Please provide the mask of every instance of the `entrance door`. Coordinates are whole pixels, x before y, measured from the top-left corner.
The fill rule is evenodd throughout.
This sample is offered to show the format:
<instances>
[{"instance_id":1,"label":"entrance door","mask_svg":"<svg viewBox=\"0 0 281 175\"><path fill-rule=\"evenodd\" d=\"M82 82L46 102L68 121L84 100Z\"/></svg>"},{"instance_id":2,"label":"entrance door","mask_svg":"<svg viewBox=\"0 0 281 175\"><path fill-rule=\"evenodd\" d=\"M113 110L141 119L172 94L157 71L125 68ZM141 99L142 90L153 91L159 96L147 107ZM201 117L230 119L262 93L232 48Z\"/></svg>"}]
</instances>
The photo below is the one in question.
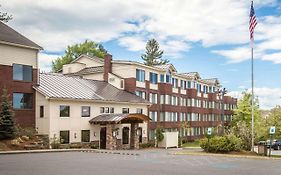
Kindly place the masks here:
<instances>
[{"instance_id":1,"label":"entrance door","mask_svg":"<svg viewBox=\"0 0 281 175\"><path fill-rule=\"evenodd\" d=\"M142 143L142 129L143 128L139 127L139 133L140 131L139 139L139 143Z\"/></svg>"},{"instance_id":2,"label":"entrance door","mask_svg":"<svg viewBox=\"0 0 281 175\"><path fill-rule=\"evenodd\" d=\"M102 127L100 130L100 149L106 149L106 127Z\"/></svg>"}]
</instances>

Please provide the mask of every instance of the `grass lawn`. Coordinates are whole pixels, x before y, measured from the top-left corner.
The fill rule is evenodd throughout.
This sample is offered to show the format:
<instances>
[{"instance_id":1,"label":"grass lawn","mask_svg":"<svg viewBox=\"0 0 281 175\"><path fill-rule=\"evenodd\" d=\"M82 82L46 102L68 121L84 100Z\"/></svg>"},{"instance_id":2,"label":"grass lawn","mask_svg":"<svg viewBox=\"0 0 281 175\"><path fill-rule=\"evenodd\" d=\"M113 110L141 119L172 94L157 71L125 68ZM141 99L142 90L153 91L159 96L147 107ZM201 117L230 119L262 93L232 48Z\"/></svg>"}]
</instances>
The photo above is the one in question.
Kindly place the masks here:
<instances>
[{"instance_id":1,"label":"grass lawn","mask_svg":"<svg viewBox=\"0 0 281 175\"><path fill-rule=\"evenodd\" d=\"M182 146L183 147L200 147L199 140L196 140L196 141L184 143Z\"/></svg>"}]
</instances>

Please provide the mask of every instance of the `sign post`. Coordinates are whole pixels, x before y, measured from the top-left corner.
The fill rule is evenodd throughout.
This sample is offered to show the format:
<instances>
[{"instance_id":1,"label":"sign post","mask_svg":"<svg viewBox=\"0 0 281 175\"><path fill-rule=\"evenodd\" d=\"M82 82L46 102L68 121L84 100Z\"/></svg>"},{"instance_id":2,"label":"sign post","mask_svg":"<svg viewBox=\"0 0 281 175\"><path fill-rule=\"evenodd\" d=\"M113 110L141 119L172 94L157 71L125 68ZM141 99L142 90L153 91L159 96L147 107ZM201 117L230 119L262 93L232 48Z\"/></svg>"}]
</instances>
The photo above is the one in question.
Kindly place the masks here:
<instances>
[{"instance_id":1,"label":"sign post","mask_svg":"<svg viewBox=\"0 0 281 175\"><path fill-rule=\"evenodd\" d=\"M208 147L207 152L209 152L209 143L210 137L212 133L212 128L208 128L207 131L208 143Z\"/></svg>"},{"instance_id":2,"label":"sign post","mask_svg":"<svg viewBox=\"0 0 281 175\"><path fill-rule=\"evenodd\" d=\"M270 141L269 154L269 158L271 155L272 141L272 135L275 134L275 130L276 130L275 126L271 126L273 127L270 127L270 132L269 130L270 137Z\"/></svg>"}]
</instances>

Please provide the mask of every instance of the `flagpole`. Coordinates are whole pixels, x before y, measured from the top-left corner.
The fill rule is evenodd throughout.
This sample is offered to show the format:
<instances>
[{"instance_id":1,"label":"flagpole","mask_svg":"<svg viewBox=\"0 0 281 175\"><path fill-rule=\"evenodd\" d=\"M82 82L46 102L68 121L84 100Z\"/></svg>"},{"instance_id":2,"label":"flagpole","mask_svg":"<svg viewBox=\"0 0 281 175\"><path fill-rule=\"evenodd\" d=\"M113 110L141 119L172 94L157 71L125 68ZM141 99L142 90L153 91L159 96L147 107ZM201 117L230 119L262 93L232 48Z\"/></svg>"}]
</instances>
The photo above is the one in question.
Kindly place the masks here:
<instances>
[{"instance_id":1,"label":"flagpole","mask_svg":"<svg viewBox=\"0 0 281 175\"><path fill-rule=\"evenodd\" d=\"M254 151L254 66L253 51L253 44L252 42L251 53L251 73L252 77L251 75L252 81L252 91L251 102L251 106L252 122L252 139L251 137L252 141L252 146L251 150Z\"/></svg>"}]
</instances>

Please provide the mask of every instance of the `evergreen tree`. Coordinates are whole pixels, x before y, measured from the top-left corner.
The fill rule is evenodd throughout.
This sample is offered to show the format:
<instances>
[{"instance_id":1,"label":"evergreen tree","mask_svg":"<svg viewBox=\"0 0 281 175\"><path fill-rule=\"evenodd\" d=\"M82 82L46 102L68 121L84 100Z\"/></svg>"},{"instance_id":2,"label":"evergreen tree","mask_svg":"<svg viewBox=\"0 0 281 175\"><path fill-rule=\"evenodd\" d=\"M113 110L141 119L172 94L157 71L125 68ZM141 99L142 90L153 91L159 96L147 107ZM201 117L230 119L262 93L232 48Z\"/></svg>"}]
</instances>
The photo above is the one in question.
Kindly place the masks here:
<instances>
[{"instance_id":1,"label":"evergreen tree","mask_svg":"<svg viewBox=\"0 0 281 175\"><path fill-rule=\"evenodd\" d=\"M157 143L156 147L158 147L160 141L161 142L164 138L163 132L162 129L159 127L157 127L156 130L156 143Z\"/></svg>"},{"instance_id":2,"label":"evergreen tree","mask_svg":"<svg viewBox=\"0 0 281 175\"><path fill-rule=\"evenodd\" d=\"M70 63L81 55L84 54L90 56L96 56L101 58L105 58L104 57L107 52L101 44L98 44L92 41L90 41L86 40L85 42L68 46L66 50L65 49L65 53L62 57L58 58L52 62L52 68L54 72L56 72L62 69L63 65L68 64Z\"/></svg>"},{"instance_id":3,"label":"evergreen tree","mask_svg":"<svg viewBox=\"0 0 281 175\"><path fill-rule=\"evenodd\" d=\"M152 39L148 41L146 45L146 52L140 57L144 60L144 64L150 66L160 65L167 64L169 61L166 59L161 59L164 52L164 51L159 49L159 43L154 39Z\"/></svg>"},{"instance_id":4,"label":"evergreen tree","mask_svg":"<svg viewBox=\"0 0 281 175\"><path fill-rule=\"evenodd\" d=\"M10 110L11 106L8 99L9 97L9 96L6 89L3 89L2 102L2 110L0 113L0 140L3 139L10 139L14 138L16 134L16 130L15 123L13 117L12 111Z\"/></svg>"},{"instance_id":5,"label":"evergreen tree","mask_svg":"<svg viewBox=\"0 0 281 175\"><path fill-rule=\"evenodd\" d=\"M12 16L7 14L6 12L1 12L0 10L0 21L3 22L7 22L11 20L12 18ZM1 4L0 6L1 8Z\"/></svg>"}]
</instances>

